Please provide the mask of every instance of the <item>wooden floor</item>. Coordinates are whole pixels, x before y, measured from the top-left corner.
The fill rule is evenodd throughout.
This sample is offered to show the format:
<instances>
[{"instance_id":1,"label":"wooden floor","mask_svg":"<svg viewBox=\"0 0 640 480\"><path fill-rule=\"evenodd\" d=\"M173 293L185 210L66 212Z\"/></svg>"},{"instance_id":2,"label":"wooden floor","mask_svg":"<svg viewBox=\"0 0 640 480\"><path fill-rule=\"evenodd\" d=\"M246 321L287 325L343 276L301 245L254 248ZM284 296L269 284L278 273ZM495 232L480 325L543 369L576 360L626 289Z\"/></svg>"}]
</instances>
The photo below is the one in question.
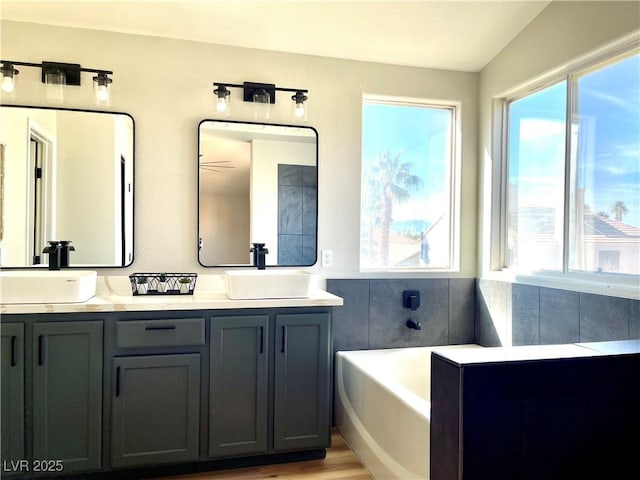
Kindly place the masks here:
<instances>
[{"instance_id":1,"label":"wooden floor","mask_svg":"<svg viewBox=\"0 0 640 480\"><path fill-rule=\"evenodd\" d=\"M160 480L257 480L270 479L293 480L373 480L366 470L338 433L334 431L332 435L332 447L327 450L327 455L325 459L274 465L269 465L237 469L222 470L218 471L168 477L164 477Z\"/></svg>"}]
</instances>

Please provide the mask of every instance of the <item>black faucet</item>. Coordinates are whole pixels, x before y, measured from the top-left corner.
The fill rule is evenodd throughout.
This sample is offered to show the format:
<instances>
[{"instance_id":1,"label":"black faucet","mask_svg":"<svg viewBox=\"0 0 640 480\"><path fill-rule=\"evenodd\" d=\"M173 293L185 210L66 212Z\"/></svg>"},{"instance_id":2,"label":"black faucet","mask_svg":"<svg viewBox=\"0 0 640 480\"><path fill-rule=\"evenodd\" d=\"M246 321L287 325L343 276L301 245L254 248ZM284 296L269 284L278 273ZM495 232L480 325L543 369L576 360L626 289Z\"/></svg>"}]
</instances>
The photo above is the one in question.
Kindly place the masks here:
<instances>
[{"instance_id":1,"label":"black faucet","mask_svg":"<svg viewBox=\"0 0 640 480\"><path fill-rule=\"evenodd\" d=\"M63 268L69 267L69 256L71 251L75 251L75 248L71 245L72 241L60 241L60 267Z\"/></svg>"},{"instance_id":2,"label":"black faucet","mask_svg":"<svg viewBox=\"0 0 640 480\"><path fill-rule=\"evenodd\" d=\"M253 266L258 267L256 268L263 271L266 267L266 256L269 252L264 243L252 243L253 247L249 251L253 253Z\"/></svg>"},{"instance_id":3,"label":"black faucet","mask_svg":"<svg viewBox=\"0 0 640 480\"><path fill-rule=\"evenodd\" d=\"M43 249L43 253L49 254L48 266L49 270L59 270L61 261L61 247L59 241L48 241L48 245Z\"/></svg>"},{"instance_id":4,"label":"black faucet","mask_svg":"<svg viewBox=\"0 0 640 480\"><path fill-rule=\"evenodd\" d=\"M406 323L406 326L411 329L420 330L421 330L421 325L420 321L417 321L417 322L411 319L408 319Z\"/></svg>"}]
</instances>

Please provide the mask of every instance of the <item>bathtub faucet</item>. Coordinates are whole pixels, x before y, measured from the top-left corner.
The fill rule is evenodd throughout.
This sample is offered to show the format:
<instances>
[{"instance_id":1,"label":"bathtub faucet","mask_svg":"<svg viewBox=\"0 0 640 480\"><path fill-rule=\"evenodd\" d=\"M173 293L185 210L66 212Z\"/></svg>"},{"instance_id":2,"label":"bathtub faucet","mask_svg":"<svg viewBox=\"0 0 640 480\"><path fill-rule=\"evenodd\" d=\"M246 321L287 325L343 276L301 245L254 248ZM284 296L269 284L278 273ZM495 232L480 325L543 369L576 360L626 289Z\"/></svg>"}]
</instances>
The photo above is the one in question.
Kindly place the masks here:
<instances>
[{"instance_id":1,"label":"bathtub faucet","mask_svg":"<svg viewBox=\"0 0 640 480\"><path fill-rule=\"evenodd\" d=\"M417 322L411 319L408 319L406 323L406 326L411 329L420 330L421 330L421 325L420 321L417 321Z\"/></svg>"}]
</instances>

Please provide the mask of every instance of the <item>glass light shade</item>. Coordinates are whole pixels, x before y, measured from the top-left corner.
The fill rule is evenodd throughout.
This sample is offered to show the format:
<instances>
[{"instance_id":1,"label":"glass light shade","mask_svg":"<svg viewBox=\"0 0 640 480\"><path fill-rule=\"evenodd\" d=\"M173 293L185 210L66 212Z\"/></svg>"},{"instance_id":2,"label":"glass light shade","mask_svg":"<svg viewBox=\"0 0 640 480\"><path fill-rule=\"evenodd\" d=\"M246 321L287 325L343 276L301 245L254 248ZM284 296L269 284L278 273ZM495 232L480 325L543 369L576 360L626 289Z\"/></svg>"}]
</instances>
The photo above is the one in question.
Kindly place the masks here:
<instances>
[{"instance_id":1,"label":"glass light shade","mask_svg":"<svg viewBox=\"0 0 640 480\"><path fill-rule=\"evenodd\" d=\"M64 96L63 87L66 83L66 76L63 70L50 70L45 73L46 95L47 100L53 103L64 103Z\"/></svg>"},{"instance_id":2,"label":"glass light shade","mask_svg":"<svg viewBox=\"0 0 640 480\"><path fill-rule=\"evenodd\" d=\"M0 67L0 88L4 93L11 94L15 91L15 76L19 73L14 67L12 63L4 62Z\"/></svg>"},{"instance_id":3,"label":"glass light shade","mask_svg":"<svg viewBox=\"0 0 640 480\"><path fill-rule=\"evenodd\" d=\"M229 94L218 97L216 101L216 112L217 116L222 117L227 117L230 115L231 107L230 103L231 101L231 96Z\"/></svg>"},{"instance_id":4,"label":"glass light shade","mask_svg":"<svg viewBox=\"0 0 640 480\"><path fill-rule=\"evenodd\" d=\"M297 102L296 100L292 100L291 109L292 119L295 121L307 121L307 116L308 106L303 102Z\"/></svg>"},{"instance_id":5,"label":"glass light shade","mask_svg":"<svg viewBox=\"0 0 640 480\"><path fill-rule=\"evenodd\" d=\"M224 97L219 97L216 103L216 108L217 112L222 113L223 113L227 110L228 104L227 99Z\"/></svg>"},{"instance_id":6,"label":"glass light shade","mask_svg":"<svg viewBox=\"0 0 640 480\"><path fill-rule=\"evenodd\" d=\"M259 121L268 120L270 117L270 93L263 89L259 89L254 92L253 96L254 110L254 120Z\"/></svg>"},{"instance_id":7,"label":"glass light shade","mask_svg":"<svg viewBox=\"0 0 640 480\"><path fill-rule=\"evenodd\" d=\"M103 106L108 106L110 102L110 94L108 86L107 78L103 78L99 77L94 77L93 82L94 93L95 99L95 104Z\"/></svg>"},{"instance_id":8,"label":"glass light shade","mask_svg":"<svg viewBox=\"0 0 640 480\"><path fill-rule=\"evenodd\" d=\"M8 76L2 75L2 80L0 86L1 90L6 93L10 93L14 92L15 88L15 84L14 77L12 76Z\"/></svg>"},{"instance_id":9,"label":"glass light shade","mask_svg":"<svg viewBox=\"0 0 640 480\"><path fill-rule=\"evenodd\" d=\"M231 109L230 106L231 97L230 92L224 85L217 85L217 87L213 92L216 96L216 115L223 117L228 117Z\"/></svg>"}]
</instances>

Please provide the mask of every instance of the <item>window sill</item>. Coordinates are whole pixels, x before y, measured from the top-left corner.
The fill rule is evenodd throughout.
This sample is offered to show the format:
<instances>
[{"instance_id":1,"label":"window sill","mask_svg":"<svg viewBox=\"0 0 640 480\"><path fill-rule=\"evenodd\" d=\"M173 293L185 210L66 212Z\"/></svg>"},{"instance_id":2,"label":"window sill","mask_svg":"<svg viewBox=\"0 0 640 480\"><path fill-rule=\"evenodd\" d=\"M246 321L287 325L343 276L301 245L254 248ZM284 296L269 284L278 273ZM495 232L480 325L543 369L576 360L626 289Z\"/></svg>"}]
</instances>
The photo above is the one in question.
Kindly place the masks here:
<instances>
[{"instance_id":1,"label":"window sill","mask_svg":"<svg viewBox=\"0 0 640 480\"><path fill-rule=\"evenodd\" d=\"M598 277L597 282L593 275L586 276L577 274L565 274L548 272L543 274L523 274L505 269L506 270L484 272L478 280L490 280L531 285L541 287L552 288L579 292L640 300L640 281L637 276L627 279L623 279L618 276L606 276L606 278Z\"/></svg>"}]
</instances>

